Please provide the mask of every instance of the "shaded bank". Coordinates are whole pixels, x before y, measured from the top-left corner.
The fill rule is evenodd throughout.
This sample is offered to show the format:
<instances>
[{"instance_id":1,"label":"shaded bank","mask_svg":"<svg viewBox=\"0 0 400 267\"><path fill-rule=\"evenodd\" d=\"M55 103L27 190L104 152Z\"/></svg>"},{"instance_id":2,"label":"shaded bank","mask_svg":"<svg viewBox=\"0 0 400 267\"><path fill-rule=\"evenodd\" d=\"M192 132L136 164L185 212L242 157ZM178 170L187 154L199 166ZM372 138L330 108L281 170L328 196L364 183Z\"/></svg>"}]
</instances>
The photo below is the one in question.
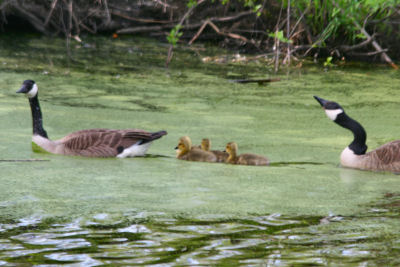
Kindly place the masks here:
<instances>
[{"instance_id":1,"label":"shaded bank","mask_svg":"<svg viewBox=\"0 0 400 267\"><path fill-rule=\"evenodd\" d=\"M242 1L213 1L209 0L189 1L127 1L113 0L101 1L57 0L49 1L5 0L0 3L0 10L4 13L1 18L3 31L13 31L12 27L20 25L20 21L24 21L32 26L35 30L48 35L64 35L69 43L70 38L80 41L85 38L85 33L95 34L100 33L114 33L114 37L123 34L142 34L166 40L173 46L177 41L190 44L200 41L215 42L226 47L263 54L269 54L277 63L279 58L283 63L288 63L297 58L307 56L331 57L338 59L348 58L388 62L395 66L391 59L400 59L400 48L396 45L399 40L399 23L400 18L399 5L396 1L285 1L281 0L267 1L248 0Z\"/></svg>"}]
</instances>

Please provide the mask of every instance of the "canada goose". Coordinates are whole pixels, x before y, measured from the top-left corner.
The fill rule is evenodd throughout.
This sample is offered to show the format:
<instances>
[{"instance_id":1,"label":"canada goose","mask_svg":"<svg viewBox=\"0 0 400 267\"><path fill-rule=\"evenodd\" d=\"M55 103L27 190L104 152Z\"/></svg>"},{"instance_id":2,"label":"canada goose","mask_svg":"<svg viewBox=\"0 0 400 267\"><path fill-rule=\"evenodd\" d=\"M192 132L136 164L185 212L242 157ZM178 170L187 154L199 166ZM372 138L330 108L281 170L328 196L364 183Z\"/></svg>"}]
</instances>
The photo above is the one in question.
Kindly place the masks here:
<instances>
[{"instance_id":1,"label":"canada goose","mask_svg":"<svg viewBox=\"0 0 400 267\"><path fill-rule=\"evenodd\" d=\"M242 154L238 156L237 157L238 146L235 142L231 142L226 145L226 151L229 155L227 159L226 158L226 163L236 164L243 165L269 165L269 161L266 157L254 154Z\"/></svg>"},{"instance_id":2,"label":"canada goose","mask_svg":"<svg viewBox=\"0 0 400 267\"><path fill-rule=\"evenodd\" d=\"M217 162L225 162L228 157L228 153L223 151L214 150L210 150L211 148L211 141L209 140L210 139L204 138L201 143L201 149L205 151L207 151L213 153L216 157L217 158Z\"/></svg>"},{"instance_id":3,"label":"canada goose","mask_svg":"<svg viewBox=\"0 0 400 267\"><path fill-rule=\"evenodd\" d=\"M61 139L54 141L49 140L46 132L43 127L42 116L38 96L38 88L36 84L33 80L25 80L17 93L23 93L28 96L31 109L33 126L33 133L32 142L49 153L68 155L92 157L116 157L121 158L139 156L143 156L149 147L151 142L167 134L166 130L152 133L137 129L116 130L108 129L91 129L79 131L70 134Z\"/></svg>"},{"instance_id":4,"label":"canada goose","mask_svg":"<svg viewBox=\"0 0 400 267\"><path fill-rule=\"evenodd\" d=\"M366 133L363 127L356 121L349 117L338 103L325 100L316 96L313 97L320 103L329 119L330 119L341 126L352 131L354 138L350 145L343 150L340 157L342 166L364 170L381 171L400 172L400 140L390 142L374 150L367 153L366 137Z\"/></svg>"},{"instance_id":5,"label":"canada goose","mask_svg":"<svg viewBox=\"0 0 400 267\"><path fill-rule=\"evenodd\" d=\"M204 151L200 149L193 149L192 146L191 140L188 136L184 136L179 139L179 141L178 146L174 149L176 149L177 156L175 156L179 159L191 161L213 162L216 162L217 159L215 155L210 152Z\"/></svg>"}]
</instances>

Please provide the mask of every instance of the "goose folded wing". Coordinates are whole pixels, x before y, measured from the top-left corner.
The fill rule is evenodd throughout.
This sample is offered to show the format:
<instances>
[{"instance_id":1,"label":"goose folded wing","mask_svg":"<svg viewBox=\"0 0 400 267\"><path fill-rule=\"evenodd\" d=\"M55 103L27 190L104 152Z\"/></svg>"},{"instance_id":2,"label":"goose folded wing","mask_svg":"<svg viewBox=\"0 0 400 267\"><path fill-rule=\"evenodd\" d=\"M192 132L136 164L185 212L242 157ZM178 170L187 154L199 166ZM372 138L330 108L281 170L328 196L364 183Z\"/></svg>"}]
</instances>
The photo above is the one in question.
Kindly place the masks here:
<instances>
[{"instance_id":1,"label":"goose folded wing","mask_svg":"<svg viewBox=\"0 0 400 267\"><path fill-rule=\"evenodd\" d=\"M374 153L381 163L381 164L388 165L398 165L400 169L400 140L397 140L386 144L371 152L372 153Z\"/></svg>"},{"instance_id":2,"label":"goose folded wing","mask_svg":"<svg viewBox=\"0 0 400 267\"><path fill-rule=\"evenodd\" d=\"M151 140L151 133L141 130L118 130L96 129L92 129L90 130L85 130L73 133L60 140L63 144L67 154L98 157L113 157L120 153L124 149L129 147L142 140Z\"/></svg>"}]
</instances>

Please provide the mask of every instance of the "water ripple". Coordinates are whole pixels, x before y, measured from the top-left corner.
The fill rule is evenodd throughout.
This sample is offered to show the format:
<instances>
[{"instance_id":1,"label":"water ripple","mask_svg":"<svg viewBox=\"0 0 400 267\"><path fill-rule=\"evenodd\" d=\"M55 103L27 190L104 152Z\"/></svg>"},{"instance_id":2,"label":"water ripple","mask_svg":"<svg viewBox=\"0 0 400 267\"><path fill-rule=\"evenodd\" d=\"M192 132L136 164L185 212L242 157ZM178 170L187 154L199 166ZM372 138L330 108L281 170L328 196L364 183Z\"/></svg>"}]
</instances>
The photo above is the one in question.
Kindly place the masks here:
<instances>
[{"instance_id":1,"label":"water ripple","mask_svg":"<svg viewBox=\"0 0 400 267\"><path fill-rule=\"evenodd\" d=\"M332 215L325 217L286 217L279 214L273 214L261 216L251 216L240 219L224 219L219 216L198 219L170 218L166 214L132 213L116 218L108 214L98 214L88 219L80 218L69 222L37 218L24 218L13 223L9 222L0 225L0 265L8 265L32 264L40 266L53 266L63 264L70 266L127 265L174 266L237 265L256 266L331 265L356 263L360 265L395 265L399 263L397 257L400 246L400 238L398 222L400 213L392 207L385 213L381 207L375 207L376 212L368 210L367 214L359 217L344 217ZM379 222L384 222L385 228L380 227Z\"/></svg>"}]
</instances>

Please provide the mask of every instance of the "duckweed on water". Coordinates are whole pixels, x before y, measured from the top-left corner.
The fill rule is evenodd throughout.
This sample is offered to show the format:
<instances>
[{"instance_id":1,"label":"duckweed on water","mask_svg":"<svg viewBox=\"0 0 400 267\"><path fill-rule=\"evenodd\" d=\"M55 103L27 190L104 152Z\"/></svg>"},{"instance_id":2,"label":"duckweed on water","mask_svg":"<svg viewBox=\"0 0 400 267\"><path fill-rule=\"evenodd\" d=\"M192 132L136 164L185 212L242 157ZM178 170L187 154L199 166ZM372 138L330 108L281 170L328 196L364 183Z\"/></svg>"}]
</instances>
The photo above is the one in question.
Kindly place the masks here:
<instances>
[{"instance_id":1,"label":"duckweed on water","mask_svg":"<svg viewBox=\"0 0 400 267\"><path fill-rule=\"evenodd\" d=\"M169 263L196 265L221 264L308 264L321 265L340 263L396 264L399 234L395 221L399 219L399 211L376 203L389 192L395 195L400 191L399 177L393 174L368 172L339 168L339 152L352 141L351 133L330 122L312 96L317 95L340 102L348 114L363 124L368 134L367 144L371 149L399 137L400 105L398 72L386 69L334 67L324 72L323 67L313 66L278 74L282 81L265 85L231 83L228 79L274 77L268 67L258 62L231 64L203 63L200 58L211 55L202 47L178 49L169 69L163 68L167 47L153 41L131 38L112 40L105 37L86 38L85 43L72 45L73 60L66 59L64 40L27 35L23 42L14 36L6 36L0 40L0 110L0 159L40 159L49 161L27 162L0 161L0 249L0 263L24 263L29 254L37 264L53 264L79 262L85 264L146 264ZM76 130L101 127L112 128L140 128L152 131L164 129L170 133L153 144L149 151L154 157L127 159L93 159L33 153L31 149L31 121L28 101L15 93L24 79L34 79L38 84L45 129L53 140ZM222 149L230 140L240 144L240 153L250 152L268 156L273 164L264 168L176 161L174 148L182 135L189 135L195 144L205 137L210 138L215 149Z\"/></svg>"}]
</instances>

